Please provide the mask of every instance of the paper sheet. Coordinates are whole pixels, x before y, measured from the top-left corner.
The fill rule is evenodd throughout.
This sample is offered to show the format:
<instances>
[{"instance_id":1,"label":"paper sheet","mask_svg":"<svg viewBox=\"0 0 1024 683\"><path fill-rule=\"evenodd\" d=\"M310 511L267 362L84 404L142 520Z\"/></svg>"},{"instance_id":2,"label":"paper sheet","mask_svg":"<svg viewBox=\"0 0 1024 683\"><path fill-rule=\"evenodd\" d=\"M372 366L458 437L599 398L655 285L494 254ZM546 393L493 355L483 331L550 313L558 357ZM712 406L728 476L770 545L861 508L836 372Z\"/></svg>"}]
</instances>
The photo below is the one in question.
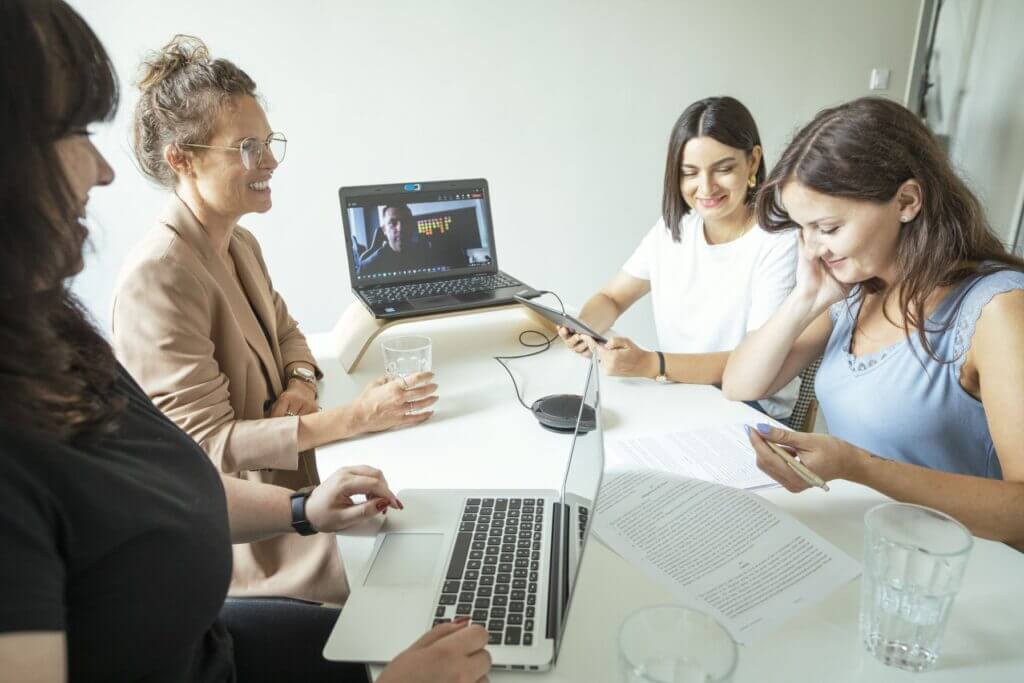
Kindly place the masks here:
<instances>
[{"instance_id":1,"label":"paper sheet","mask_svg":"<svg viewBox=\"0 0 1024 683\"><path fill-rule=\"evenodd\" d=\"M752 489L779 485L756 466L756 455L743 429L743 423L709 429L653 435L612 441L608 445L606 459L609 466L616 465L633 466L676 474L744 489Z\"/></svg>"},{"instance_id":2,"label":"paper sheet","mask_svg":"<svg viewBox=\"0 0 1024 683\"><path fill-rule=\"evenodd\" d=\"M758 496L726 486L648 470L619 468L606 472L597 507L595 531L610 548L639 567L674 594L681 602L714 616L739 643L749 643L768 632L810 604L818 602L860 574L860 563Z\"/></svg>"}]
</instances>

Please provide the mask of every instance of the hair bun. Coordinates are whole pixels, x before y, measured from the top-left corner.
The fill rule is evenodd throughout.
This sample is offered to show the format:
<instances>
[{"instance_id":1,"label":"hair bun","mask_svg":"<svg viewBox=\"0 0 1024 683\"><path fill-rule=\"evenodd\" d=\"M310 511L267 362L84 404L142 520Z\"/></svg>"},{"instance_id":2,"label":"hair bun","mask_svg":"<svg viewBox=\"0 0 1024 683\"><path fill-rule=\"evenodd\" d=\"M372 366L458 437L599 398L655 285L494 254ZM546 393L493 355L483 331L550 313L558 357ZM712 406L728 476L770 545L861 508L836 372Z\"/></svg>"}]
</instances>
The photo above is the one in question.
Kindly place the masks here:
<instances>
[{"instance_id":1,"label":"hair bun","mask_svg":"<svg viewBox=\"0 0 1024 683\"><path fill-rule=\"evenodd\" d=\"M197 37L185 34L177 34L158 52L151 53L149 57L143 61L138 87L144 91L165 80L177 72L194 64L208 64L210 60L209 50L202 40Z\"/></svg>"}]
</instances>

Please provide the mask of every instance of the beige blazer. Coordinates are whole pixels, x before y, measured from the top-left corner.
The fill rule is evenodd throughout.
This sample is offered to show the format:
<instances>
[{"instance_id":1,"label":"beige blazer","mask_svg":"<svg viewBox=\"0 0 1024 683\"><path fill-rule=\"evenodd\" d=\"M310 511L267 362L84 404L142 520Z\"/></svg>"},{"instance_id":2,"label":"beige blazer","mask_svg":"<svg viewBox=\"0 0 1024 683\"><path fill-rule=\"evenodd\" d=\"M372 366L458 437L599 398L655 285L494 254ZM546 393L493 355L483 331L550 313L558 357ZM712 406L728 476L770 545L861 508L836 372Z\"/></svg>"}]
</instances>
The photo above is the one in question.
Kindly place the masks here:
<instances>
[{"instance_id":1,"label":"beige blazer","mask_svg":"<svg viewBox=\"0 0 1024 683\"><path fill-rule=\"evenodd\" d=\"M286 386L285 368L296 360L316 365L304 337L272 284L256 238L241 226L235 226L228 249L239 279L216 254L199 221L178 197L173 194L157 223L128 258L115 290L112 319L114 348L119 359L154 402L174 422L197 441L223 473L295 489L319 483L313 451L297 452L298 417L267 418L269 407ZM231 596L281 595L342 605L349 592L333 534L306 536L289 534L263 541L235 546Z\"/></svg>"}]
</instances>

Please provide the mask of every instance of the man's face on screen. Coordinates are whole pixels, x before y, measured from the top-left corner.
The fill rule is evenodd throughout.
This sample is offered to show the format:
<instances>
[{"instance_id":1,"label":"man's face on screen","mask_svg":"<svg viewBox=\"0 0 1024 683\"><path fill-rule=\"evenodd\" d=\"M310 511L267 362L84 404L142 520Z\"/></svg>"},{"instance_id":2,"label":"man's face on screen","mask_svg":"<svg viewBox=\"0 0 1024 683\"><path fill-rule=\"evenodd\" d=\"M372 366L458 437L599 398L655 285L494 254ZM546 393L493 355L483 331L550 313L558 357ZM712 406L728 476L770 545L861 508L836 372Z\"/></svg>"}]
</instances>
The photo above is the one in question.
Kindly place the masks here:
<instances>
[{"instance_id":1,"label":"man's face on screen","mask_svg":"<svg viewBox=\"0 0 1024 683\"><path fill-rule=\"evenodd\" d=\"M396 209L392 208L385 209L383 217L384 221L381 227L391 249L396 252L400 252L402 247L402 220Z\"/></svg>"}]
</instances>

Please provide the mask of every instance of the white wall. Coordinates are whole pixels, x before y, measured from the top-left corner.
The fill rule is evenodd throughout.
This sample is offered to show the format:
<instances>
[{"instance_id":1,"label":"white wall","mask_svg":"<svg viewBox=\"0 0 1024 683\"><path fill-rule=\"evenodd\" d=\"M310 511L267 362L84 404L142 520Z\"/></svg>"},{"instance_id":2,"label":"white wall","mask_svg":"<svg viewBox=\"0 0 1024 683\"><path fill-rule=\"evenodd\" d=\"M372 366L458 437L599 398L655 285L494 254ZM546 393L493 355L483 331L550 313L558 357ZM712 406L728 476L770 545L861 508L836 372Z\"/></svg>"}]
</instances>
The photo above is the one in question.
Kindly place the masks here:
<instances>
[{"instance_id":1,"label":"white wall","mask_svg":"<svg viewBox=\"0 0 1024 683\"><path fill-rule=\"evenodd\" d=\"M1017 227L1019 195L1024 177L1024 107L1021 102L1024 91L1024 42L1021 38L1021 30L1024 25L1024 3L1017 0L977 0L981 6L959 112L952 135L951 158L981 199L994 230L1005 243L1012 246ZM957 10L960 1L954 1L942 9Z\"/></svg>"},{"instance_id":2,"label":"white wall","mask_svg":"<svg viewBox=\"0 0 1024 683\"><path fill-rule=\"evenodd\" d=\"M95 137L119 175L114 187L93 191L96 251L75 287L106 329L113 282L127 250L149 228L164 199L134 168L128 148L130 112L137 94L128 86L142 55L182 31L205 39L215 56L231 58L254 78L268 102L271 125L289 136L288 158L274 177L274 207L270 214L243 219L261 241L276 285L307 332L329 330L351 298L336 190L340 185L484 176L490 180L501 267L536 287L556 290L577 305L616 271L659 214L665 148L670 127L686 104L708 95L731 94L747 104L758 121L771 164L790 135L821 107L866 94L870 68L892 68L891 96L899 99L906 90L920 0L655 1L609 2L603 0L487 2L477 0L304 2L179 0L175 2L71 0L106 44L125 83L125 98L116 122ZM620 328L648 345L654 338L649 306L645 302L626 315Z\"/></svg>"}]
</instances>

